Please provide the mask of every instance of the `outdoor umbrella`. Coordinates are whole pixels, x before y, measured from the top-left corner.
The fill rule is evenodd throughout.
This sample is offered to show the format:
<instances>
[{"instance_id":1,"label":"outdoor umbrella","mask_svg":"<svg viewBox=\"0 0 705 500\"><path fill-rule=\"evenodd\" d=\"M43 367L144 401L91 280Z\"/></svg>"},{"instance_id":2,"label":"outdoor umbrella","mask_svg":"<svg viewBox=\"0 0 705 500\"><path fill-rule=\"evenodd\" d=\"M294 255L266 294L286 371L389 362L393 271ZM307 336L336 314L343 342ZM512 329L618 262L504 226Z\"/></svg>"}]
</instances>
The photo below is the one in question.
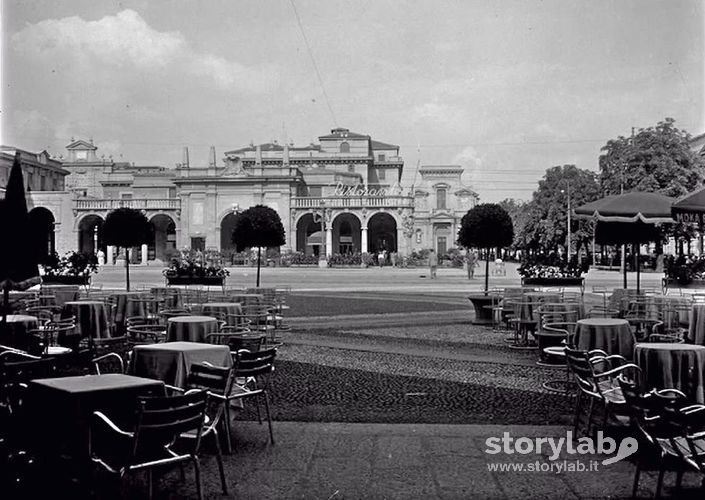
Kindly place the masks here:
<instances>
[{"instance_id":1,"label":"outdoor umbrella","mask_svg":"<svg viewBox=\"0 0 705 500\"><path fill-rule=\"evenodd\" d=\"M632 192L619 195L613 195L582 205L574 210L577 217L597 219L596 239L600 236L603 242L611 242L616 244L633 243L637 244L652 241L659 237L655 224L662 223L674 222L671 216L671 208L675 200L670 197L658 193L640 192ZM600 223L623 223L618 226L604 226L600 229ZM639 290L639 266L637 262L637 293ZM627 288L626 265L624 275L624 287Z\"/></svg>"},{"instance_id":2,"label":"outdoor umbrella","mask_svg":"<svg viewBox=\"0 0 705 500\"><path fill-rule=\"evenodd\" d=\"M687 223L696 223L702 228L705 222L705 188L704 188L687 195L681 198L672 205L671 214L676 221Z\"/></svg>"},{"instance_id":3,"label":"outdoor umbrella","mask_svg":"<svg viewBox=\"0 0 705 500\"><path fill-rule=\"evenodd\" d=\"M2 240L0 247L0 288L3 292L3 304L2 323L6 324L6 316L9 305L9 290L24 290L40 282L36 255L36 249L32 248L32 239L30 229L20 157L16 155L10 174L3 202L0 206L0 233Z\"/></svg>"}]
</instances>

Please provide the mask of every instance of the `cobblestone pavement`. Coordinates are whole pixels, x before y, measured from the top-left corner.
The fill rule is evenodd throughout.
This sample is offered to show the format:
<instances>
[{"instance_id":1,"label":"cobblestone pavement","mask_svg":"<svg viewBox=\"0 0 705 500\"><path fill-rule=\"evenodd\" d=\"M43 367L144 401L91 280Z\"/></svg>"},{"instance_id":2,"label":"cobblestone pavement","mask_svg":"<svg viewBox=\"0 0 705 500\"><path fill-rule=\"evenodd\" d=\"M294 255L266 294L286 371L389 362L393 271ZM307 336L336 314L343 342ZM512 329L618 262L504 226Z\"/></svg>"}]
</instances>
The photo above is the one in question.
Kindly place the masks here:
<instances>
[{"instance_id":1,"label":"cobblestone pavement","mask_svg":"<svg viewBox=\"0 0 705 500\"><path fill-rule=\"evenodd\" d=\"M546 391L541 384L546 381L565 378L565 370L538 366L536 350L512 350L505 340L509 333L466 323L381 328L296 330L289 333L280 351L274 385L273 396L278 420L293 420L359 422L491 423L505 424L526 423L566 424L570 422L572 400L564 395Z\"/></svg>"}]
</instances>

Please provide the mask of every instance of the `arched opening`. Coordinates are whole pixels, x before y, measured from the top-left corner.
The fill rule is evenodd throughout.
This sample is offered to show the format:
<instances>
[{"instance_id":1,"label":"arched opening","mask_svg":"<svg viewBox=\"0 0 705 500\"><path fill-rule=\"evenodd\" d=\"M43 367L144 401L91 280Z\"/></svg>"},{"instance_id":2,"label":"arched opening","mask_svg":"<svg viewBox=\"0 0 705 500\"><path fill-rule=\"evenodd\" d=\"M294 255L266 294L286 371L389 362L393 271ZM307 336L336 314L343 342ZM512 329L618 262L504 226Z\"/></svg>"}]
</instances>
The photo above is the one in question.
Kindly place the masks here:
<instances>
[{"instance_id":1,"label":"arched opening","mask_svg":"<svg viewBox=\"0 0 705 500\"><path fill-rule=\"evenodd\" d=\"M350 146L348 142L342 142L340 145L340 153L349 153L350 151Z\"/></svg>"},{"instance_id":2,"label":"arched opening","mask_svg":"<svg viewBox=\"0 0 705 500\"><path fill-rule=\"evenodd\" d=\"M55 220L51 211L43 207L35 207L28 213L29 219L30 232L32 240L32 247L36 249L36 255L38 262L42 263L46 262L47 258L55 253L55 235L54 228Z\"/></svg>"},{"instance_id":3,"label":"arched opening","mask_svg":"<svg viewBox=\"0 0 705 500\"><path fill-rule=\"evenodd\" d=\"M337 216L333 222L333 253L347 254L361 251L361 225L359 220L355 215L348 213L344 213Z\"/></svg>"},{"instance_id":4,"label":"arched opening","mask_svg":"<svg viewBox=\"0 0 705 500\"><path fill-rule=\"evenodd\" d=\"M371 217L368 223L368 251L371 253L377 253L384 250L388 253L397 252L397 225L395 219L390 215L386 213L377 213Z\"/></svg>"},{"instance_id":5,"label":"arched opening","mask_svg":"<svg viewBox=\"0 0 705 500\"><path fill-rule=\"evenodd\" d=\"M165 263L169 258L169 254L176 249L176 227L175 222L170 216L163 214L157 214L150 221L153 232L153 238L151 243L148 247L148 259L153 260L157 259Z\"/></svg>"},{"instance_id":6,"label":"arched opening","mask_svg":"<svg viewBox=\"0 0 705 500\"><path fill-rule=\"evenodd\" d=\"M232 253L236 251L235 245L232 240L232 236L234 231L235 225L237 218L237 213L231 212L226 215L222 220L220 226L220 242L221 252L226 253Z\"/></svg>"},{"instance_id":7,"label":"arched opening","mask_svg":"<svg viewBox=\"0 0 705 500\"><path fill-rule=\"evenodd\" d=\"M89 215L80 220L79 224L78 239L78 248L81 253L94 254L100 249L105 252L106 248L102 240L102 231L103 219L97 215Z\"/></svg>"},{"instance_id":8,"label":"arched opening","mask_svg":"<svg viewBox=\"0 0 705 500\"><path fill-rule=\"evenodd\" d=\"M297 235L296 250L303 253L308 256L313 255L320 255L325 234L321 232L321 227L320 222L314 222L313 214L306 214L301 217L297 223Z\"/></svg>"}]
</instances>

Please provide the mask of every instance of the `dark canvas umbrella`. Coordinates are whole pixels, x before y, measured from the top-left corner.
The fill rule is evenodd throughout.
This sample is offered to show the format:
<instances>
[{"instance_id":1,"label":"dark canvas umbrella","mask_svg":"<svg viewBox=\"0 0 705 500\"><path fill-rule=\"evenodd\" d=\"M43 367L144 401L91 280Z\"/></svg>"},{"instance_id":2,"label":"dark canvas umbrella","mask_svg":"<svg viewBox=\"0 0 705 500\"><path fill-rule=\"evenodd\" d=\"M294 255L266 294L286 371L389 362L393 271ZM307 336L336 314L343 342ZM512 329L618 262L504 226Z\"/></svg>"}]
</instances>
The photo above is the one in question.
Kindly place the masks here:
<instances>
[{"instance_id":1,"label":"dark canvas umbrella","mask_svg":"<svg viewBox=\"0 0 705 500\"><path fill-rule=\"evenodd\" d=\"M3 323L5 322L9 303L9 290L24 290L40 282L36 256L36 249L31 246L32 239L29 224L23 177L19 155L16 155L10 174L3 202L0 208L0 234L2 238L0 245L0 288L3 292Z\"/></svg>"},{"instance_id":2,"label":"dark canvas umbrella","mask_svg":"<svg viewBox=\"0 0 705 500\"><path fill-rule=\"evenodd\" d=\"M586 204L576 208L574 212L579 217L596 219L598 223L596 230L596 239L601 238L603 242L617 244L633 243L638 244L653 241L660 236L655 225L659 223L673 222L671 215L671 208L675 200L670 197L657 193L635 192L618 195L612 195ZM639 280L640 266L637 260L637 293L640 285ZM603 225L600 230L600 223L620 223L620 225ZM624 277L624 288L627 286L625 266Z\"/></svg>"},{"instance_id":3,"label":"dark canvas umbrella","mask_svg":"<svg viewBox=\"0 0 705 500\"><path fill-rule=\"evenodd\" d=\"M676 221L687 223L697 223L702 229L705 221L705 188L704 188L687 195L677 201L672 205L671 214Z\"/></svg>"}]
</instances>

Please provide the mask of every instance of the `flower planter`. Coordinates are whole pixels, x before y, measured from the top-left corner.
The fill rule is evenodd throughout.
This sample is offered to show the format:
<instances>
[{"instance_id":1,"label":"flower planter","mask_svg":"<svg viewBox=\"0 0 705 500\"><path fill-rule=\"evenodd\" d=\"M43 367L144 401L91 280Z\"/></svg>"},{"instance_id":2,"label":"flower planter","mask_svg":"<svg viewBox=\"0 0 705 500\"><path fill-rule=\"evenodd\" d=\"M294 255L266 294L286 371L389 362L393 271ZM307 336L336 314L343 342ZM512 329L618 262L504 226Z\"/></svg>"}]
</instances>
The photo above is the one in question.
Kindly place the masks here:
<instances>
[{"instance_id":1,"label":"flower planter","mask_svg":"<svg viewBox=\"0 0 705 500\"><path fill-rule=\"evenodd\" d=\"M539 277L524 277L522 280L522 286L529 286L533 285L538 286L571 287L580 287L582 294L584 291L584 278L580 277L556 277L552 278L546 277L547 278Z\"/></svg>"},{"instance_id":2,"label":"flower planter","mask_svg":"<svg viewBox=\"0 0 705 500\"><path fill-rule=\"evenodd\" d=\"M680 283L676 280L671 278L663 278L662 283L663 293L666 294L669 288L692 289L705 289L705 280L693 280L688 283Z\"/></svg>"},{"instance_id":3,"label":"flower planter","mask_svg":"<svg viewBox=\"0 0 705 500\"><path fill-rule=\"evenodd\" d=\"M481 325L493 325L493 313L492 306L500 300L496 295L481 293L472 295L467 297L473 305L475 312L475 318L472 322L472 324Z\"/></svg>"},{"instance_id":4,"label":"flower planter","mask_svg":"<svg viewBox=\"0 0 705 500\"><path fill-rule=\"evenodd\" d=\"M90 276L42 276L42 284L55 284L74 285L78 285L87 286L90 282Z\"/></svg>"},{"instance_id":5,"label":"flower planter","mask_svg":"<svg viewBox=\"0 0 705 500\"><path fill-rule=\"evenodd\" d=\"M225 277L214 276L204 277L173 276L166 276L166 281L167 285L192 285L215 286L225 287Z\"/></svg>"}]
</instances>

